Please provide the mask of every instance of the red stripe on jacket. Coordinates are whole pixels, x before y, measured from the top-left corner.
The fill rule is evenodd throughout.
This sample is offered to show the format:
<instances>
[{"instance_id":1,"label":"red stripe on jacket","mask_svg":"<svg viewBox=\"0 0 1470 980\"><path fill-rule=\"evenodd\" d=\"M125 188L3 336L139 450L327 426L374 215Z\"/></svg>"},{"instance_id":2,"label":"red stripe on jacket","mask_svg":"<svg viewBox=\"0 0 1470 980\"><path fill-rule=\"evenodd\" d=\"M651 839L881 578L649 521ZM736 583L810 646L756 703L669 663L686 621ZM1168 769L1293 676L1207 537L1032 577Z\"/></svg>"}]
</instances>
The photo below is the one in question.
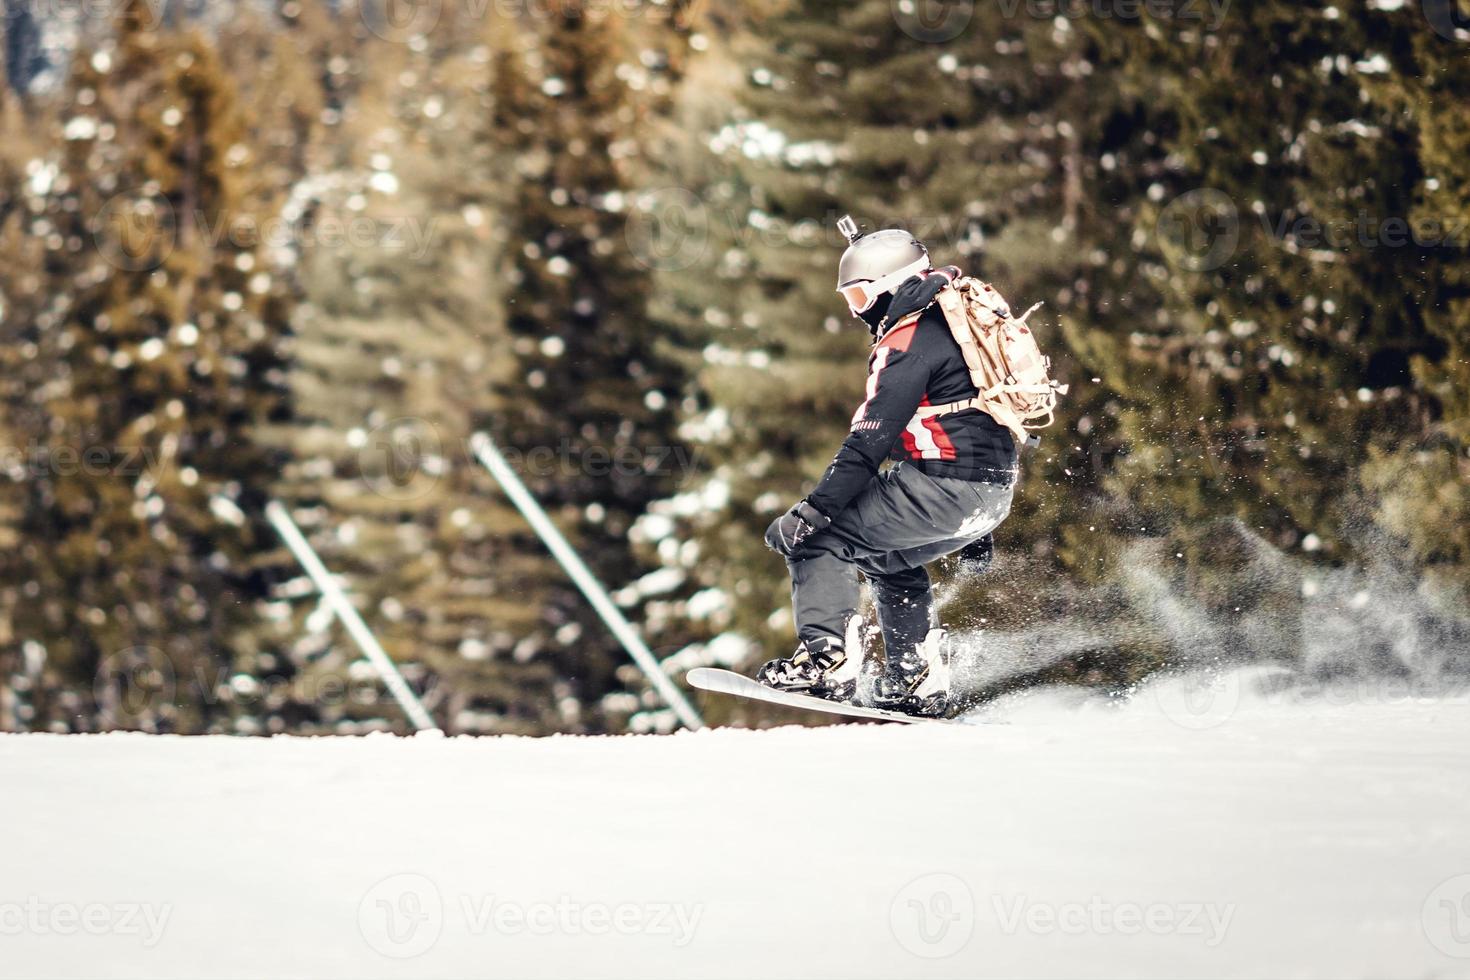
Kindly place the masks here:
<instances>
[{"instance_id":1,"label":"red stripe on jacket","mask_svg":"<svg viewBox=\"0 0 1470 980\"><path fill-rule=\"evenodd\" d=\"M890 330L878 343L877 347L887 347L904 352L908 351L913 341L917 331L917 320L907 325Z\"/></svg>"}]
</instances>

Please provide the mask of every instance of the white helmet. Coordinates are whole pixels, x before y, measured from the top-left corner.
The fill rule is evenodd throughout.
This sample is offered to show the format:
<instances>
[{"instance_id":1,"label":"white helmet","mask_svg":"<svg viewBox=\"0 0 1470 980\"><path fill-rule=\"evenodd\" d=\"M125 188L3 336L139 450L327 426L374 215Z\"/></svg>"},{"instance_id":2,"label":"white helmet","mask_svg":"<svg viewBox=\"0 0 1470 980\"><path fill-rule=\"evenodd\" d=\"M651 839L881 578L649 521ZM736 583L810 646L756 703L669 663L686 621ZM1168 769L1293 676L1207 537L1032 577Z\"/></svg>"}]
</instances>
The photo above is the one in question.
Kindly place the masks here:
<instances>
[{"instance_id":1,"label":"white helmet","mask_svg":"<svg viewBox=\"0 0 1470 980\"><path fill-rule=\"evenodd\" d=\"M854 316L858 316L870 309L877 300L911 277L931 269L929 254L924 245L908 232L891 228L863 236L852 217L844 216L836 225L850 243L839 263L837 291L842 294Z\"/></svg>"}]
</instances>

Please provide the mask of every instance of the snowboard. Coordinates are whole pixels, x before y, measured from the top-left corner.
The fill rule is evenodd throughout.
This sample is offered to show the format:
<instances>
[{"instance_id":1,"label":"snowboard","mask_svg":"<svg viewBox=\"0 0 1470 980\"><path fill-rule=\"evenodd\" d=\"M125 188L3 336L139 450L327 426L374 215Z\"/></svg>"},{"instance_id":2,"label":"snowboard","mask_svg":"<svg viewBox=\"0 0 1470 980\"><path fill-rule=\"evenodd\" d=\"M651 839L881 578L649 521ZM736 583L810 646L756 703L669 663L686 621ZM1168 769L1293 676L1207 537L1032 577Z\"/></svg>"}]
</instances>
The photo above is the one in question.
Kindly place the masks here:
<instances>
[{"instance_id":1,"label":"snowboard","mask_svg":"<svg viewBox=\"0 0 1470 980\"><path fill-rule=\"evenodd\" d=\"M899 712L866 707L824 699L813 696L775 690L742 675L728 670L709 668L694 668L685 676L689 684L698 689L753 699L781 705L848 717L907 724L926 723L953 724L949 719L916 717Z\"/></svg>"}]
</instances>

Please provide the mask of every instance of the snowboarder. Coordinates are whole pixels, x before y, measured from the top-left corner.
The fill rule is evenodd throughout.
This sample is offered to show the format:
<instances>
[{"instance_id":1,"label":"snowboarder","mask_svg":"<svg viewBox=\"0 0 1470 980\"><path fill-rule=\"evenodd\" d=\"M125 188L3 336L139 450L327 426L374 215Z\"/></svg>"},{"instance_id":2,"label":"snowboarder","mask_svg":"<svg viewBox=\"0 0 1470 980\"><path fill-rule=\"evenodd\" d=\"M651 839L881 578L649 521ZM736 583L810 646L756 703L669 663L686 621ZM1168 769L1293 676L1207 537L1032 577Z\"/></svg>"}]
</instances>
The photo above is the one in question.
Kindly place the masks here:
<instances>
[{"instance_id":1,"label":"snowboarder","mask_svg":"<svg viewBox=\"0 0 1470 980\"><path fill-rule=\"evenodd\" d=\"M979 393L935 296L960 276L957 267L932 268L927 248L909 232L892 229L861 235L850 217L838 224L850 243L838 266L837 290L872 335L865 398L853 417L850 432L812 493L770 524L765 543L787 559L799 645L792 656L766 662L756 679L773 688L840 700L854 700L862 660L855 633L860 571L871 584L886 653L867 699L874 707L937 716L948 709L948 673L943 630L937 628L927 563L957 552L973 566L989 563L994 530L1008 515L1019 470L1013 433L977 407L936 415L919 409L974 400ZM880 473L880 465L890 457L898 462Z\"/></svg>"}]
</instances>

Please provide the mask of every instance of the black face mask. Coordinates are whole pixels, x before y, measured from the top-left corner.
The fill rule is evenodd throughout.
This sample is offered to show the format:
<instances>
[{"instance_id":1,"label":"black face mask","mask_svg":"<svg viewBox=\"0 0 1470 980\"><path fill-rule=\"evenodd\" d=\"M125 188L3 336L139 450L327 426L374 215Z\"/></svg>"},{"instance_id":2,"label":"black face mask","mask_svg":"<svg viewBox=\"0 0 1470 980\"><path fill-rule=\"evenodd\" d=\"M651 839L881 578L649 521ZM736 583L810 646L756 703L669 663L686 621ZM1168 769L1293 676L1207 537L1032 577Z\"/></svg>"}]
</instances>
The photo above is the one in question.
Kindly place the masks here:
<instances>
[{"instance_id":1,"label":"black face mask","mask_svg":"<svg viewBox=\"0 0 1470 980\"><path fill-rule=\"evenodd\" d=\"M876 339L880 328L893 300L893 294L886 293L875 301L873 305L858 316L868 325L870 334Z\"/></svg>"}]
</instances>

